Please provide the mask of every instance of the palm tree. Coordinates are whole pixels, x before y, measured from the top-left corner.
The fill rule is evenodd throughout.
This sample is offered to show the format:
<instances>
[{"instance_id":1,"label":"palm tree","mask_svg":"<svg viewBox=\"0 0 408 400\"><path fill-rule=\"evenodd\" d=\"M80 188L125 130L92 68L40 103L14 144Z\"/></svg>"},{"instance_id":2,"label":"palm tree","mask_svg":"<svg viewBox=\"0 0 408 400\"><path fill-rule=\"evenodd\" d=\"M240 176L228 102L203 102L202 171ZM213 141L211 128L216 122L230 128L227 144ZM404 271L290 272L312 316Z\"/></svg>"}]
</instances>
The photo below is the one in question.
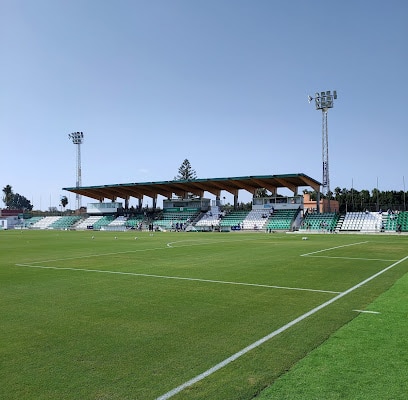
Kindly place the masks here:
<instances>
[{"instance_id":1,"label":"palm tree","mask_svg":"<svg viewBox=\"0 0 408 400\"><path fill-rule=\"evenodd\" d=\"M10 185L6 185L3 189L4 196L3 197L3 201L6 207L9 208L13 200L14 194L11 186Z\"/></svg>"},{"instance_id":2,"label":"palm tree","mask_svg":"<svg viewBox=\"0 0 408 400\"><path fill-rule=\"evenodd\" d=\"M62 196L60 201L61 203L61 205L64 209L64 211L67 204L68 204L68 200L67 196Z\"/></svg>"}]
</instances>

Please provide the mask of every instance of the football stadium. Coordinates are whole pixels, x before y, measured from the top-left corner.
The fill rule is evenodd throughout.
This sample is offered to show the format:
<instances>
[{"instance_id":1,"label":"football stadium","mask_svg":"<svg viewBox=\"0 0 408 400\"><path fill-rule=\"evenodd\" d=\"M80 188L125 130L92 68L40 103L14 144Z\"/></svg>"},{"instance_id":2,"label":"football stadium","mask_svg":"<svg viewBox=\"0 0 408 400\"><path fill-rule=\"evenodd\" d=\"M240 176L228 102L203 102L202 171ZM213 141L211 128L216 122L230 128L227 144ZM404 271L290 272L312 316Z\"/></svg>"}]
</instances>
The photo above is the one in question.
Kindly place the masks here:
<instances>
[{"instance_id":1,"label":"football stadium","mask_svg":"<svg viewBox=\"0 0 408 400\"><path fill-rule=\"evenodd\" d=\"M96 200L71 215L18 218L14 228L0 231L3 251L0 256L2 327L0 335L2 360L0 397L6 399L216 399L222 400L277 399L403 398L408 390L405 376L408 254L407 249L408 211L389 212L369 211L340 213L336 200L318 199L313 202L304 187L319 192L320 182L304 174L296 174L136 183L64 188L70 192ZM241 209L239 199L242 190L253 194L251 209ZM232 194L235 204L225 204L224 193ZM153 207L143 207L146 196L152 199ZM267 189L269 195L257 196L260 189ZM279 194L281 188L292 194L284 196ZM138 205L128 207L134 198Z\"/></svg>"},{"instance_id":2,"label":"football stadium","mask_svg":"<svg viewBox=\"0 0 408 400\"><path fill-rule=\"evenodd\" d=\"M21 0L1 2L1 131L2 193L0 200L0 400L406 400L408 396L408 222L406 94L408 90L408 1L360 1L136 0L104 1Z\"/></svg>"}]
</instances>

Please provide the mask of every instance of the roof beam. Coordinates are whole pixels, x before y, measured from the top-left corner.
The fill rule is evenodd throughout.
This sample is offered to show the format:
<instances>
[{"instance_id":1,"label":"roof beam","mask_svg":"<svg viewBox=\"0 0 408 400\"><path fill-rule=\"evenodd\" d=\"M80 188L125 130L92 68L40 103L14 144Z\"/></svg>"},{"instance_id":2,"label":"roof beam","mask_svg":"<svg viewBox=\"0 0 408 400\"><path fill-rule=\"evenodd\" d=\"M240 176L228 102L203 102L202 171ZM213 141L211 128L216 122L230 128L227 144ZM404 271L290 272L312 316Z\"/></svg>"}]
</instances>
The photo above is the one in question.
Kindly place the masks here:
<instances>
[{"instance_id":1,"label":"roof beam","mask_svg":"<svg viewBox=\"0 0 408 400\"><path fill-rule=\"evenodd\" d=\"M245 190L254 195L259 188L264 188L276 195L278 188L284 187L289 188L295 195L299 187L304 186L312 187L315 191L319 191L321 183L303 174L289 174L285 175L273 175L207 179L197 179L189 181L170 181L120 184L97 186L63 188L66 190L100 201L105 199L109 199L113 201L117 198L129 199L129 197L134 197L140 200L145 196L156 199L159 194L167 198L171 198L173 193L183 198L188 193L192 193L200 197L204 197L204 192L210 193L217 197L221 197L221 191L225 191L230 193L235 196L238 196L239 190Z\"/></svg>"}]
</instances>

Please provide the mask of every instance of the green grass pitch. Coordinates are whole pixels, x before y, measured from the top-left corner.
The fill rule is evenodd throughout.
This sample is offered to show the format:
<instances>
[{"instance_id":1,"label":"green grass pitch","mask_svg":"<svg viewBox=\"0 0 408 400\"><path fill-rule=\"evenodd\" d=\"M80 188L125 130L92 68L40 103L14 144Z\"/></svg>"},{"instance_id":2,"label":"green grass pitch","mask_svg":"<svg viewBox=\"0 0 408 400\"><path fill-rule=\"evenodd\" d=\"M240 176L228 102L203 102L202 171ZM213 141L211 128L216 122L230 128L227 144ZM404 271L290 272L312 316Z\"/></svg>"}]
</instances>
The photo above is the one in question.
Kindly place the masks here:
<instances>
[{"instance_id":1,"label":"green grass pitch","mask_svg":"<svg viewBox=\"0 0 408 400\"><path fill-rule=\"evenodd\" d=\"M0 231L0 399L76 399L109 400L170 398L176 399L249 400L274 381L358 314L355 310L363 310L408 271L408 236L307 234L308 240L297 234L235 233L186 233L34 231ZM269 339L247 351L241 351L269 335ZM179 388L207 371L208 375L185 387ZM219 368L213 368L235 355L234 359Z\"/></svg>"}]
</instances>

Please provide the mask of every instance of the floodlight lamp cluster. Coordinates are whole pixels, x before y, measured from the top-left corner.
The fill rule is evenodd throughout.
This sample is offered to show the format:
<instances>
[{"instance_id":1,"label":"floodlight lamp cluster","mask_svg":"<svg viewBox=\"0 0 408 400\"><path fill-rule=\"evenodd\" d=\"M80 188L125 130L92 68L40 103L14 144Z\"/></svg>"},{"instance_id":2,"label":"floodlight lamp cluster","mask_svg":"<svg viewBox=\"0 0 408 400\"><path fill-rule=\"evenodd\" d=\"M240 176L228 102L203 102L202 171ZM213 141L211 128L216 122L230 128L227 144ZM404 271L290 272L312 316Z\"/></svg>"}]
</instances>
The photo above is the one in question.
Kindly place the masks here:
<instances>
[{"instance_id":1,"label":"floodlight lamp cluster","mask_svg":"<svg viewBox=\"0 0 408 400\"><path fill-rule=\"evenodd\" d=\"M333 108L334 99L337 99L337 91L334 90L332 95L331 91L322 92L318 93L319 92L315 93L315 97L308 96L308 99L309 103L313 100L315 100L316 111L317 110L327 111L329 108Z\"/></svg>"},{"instance_id":2,"label":"floodlight lamp cluster","mask_svg":"<svg viewBox=\"0 0 408 400\"><path fill-rule=\"evenodd\" d=\"M82 144L84 136L83 132L73 132L68 135L70 139L71 139L74 144Z\"/></svg>"}]
</instances>

